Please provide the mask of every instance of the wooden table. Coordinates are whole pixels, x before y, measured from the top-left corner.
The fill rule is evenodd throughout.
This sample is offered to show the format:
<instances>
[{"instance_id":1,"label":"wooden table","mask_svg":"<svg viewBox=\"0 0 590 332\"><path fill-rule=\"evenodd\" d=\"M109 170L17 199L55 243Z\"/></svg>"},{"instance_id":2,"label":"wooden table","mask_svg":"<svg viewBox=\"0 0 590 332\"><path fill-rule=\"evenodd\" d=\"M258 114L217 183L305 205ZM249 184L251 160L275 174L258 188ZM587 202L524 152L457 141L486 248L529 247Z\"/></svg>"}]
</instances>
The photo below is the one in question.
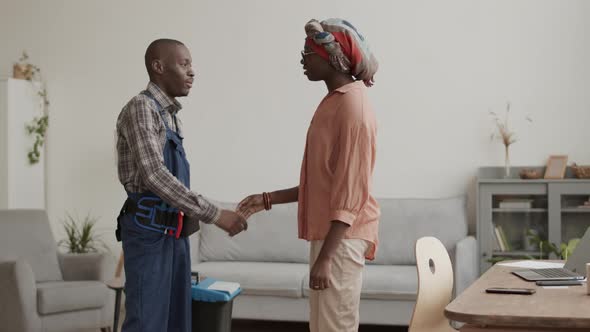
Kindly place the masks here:
<instances>
[{"instance_id":1,"label":"wooden table","mask_svg":"<svg viewBox=\"0 0 590 332\"><path fill-rule=\"evenodd\" d=\"M586 294L586 285L551 289L538 286L533 282L527 282L509 272L516 268L503 266L496 264L447 306L445 310L445 316L451 320L467 323L460 331L565 331L590 331L590 296ZM527 288L534 288L537 292L532 295L498 294L489 294L484 291L490 287Z\"/></svg>"}]
</instances>

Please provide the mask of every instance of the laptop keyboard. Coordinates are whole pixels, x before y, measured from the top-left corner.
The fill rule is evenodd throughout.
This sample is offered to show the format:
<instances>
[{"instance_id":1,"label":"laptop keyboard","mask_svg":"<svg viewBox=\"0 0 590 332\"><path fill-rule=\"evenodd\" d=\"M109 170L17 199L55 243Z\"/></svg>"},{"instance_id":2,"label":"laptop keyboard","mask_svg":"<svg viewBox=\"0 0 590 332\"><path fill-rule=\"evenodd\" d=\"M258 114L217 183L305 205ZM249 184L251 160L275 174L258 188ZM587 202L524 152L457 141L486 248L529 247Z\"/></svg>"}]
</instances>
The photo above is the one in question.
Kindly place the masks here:
<instances>
[{"instance_id":1,"label":"laptop keyboard","mask_svg":"<svg viewBox=\"0 0 590 332\"><path fill-rule=\"evenodd\" d=\"M539 274L544 277L549 278L570 277L578 276L578 275L561 268L547 268L543 269L533 269L533 271Z\"/></svg>"}]
</instances>

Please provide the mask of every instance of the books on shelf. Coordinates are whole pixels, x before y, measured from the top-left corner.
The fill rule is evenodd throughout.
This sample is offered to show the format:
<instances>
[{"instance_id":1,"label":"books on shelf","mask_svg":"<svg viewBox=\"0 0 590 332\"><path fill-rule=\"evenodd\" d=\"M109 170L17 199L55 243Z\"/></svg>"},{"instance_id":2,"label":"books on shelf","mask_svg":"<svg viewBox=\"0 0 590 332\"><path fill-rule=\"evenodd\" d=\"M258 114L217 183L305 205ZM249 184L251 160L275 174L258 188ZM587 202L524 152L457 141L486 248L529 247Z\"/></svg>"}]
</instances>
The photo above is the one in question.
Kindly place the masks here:
<instances>
[{"instance_id":1,"label":"books on shelf","mask_svg":"<svg viewBox=\"0 0 590 332\"><path fill-rule=\"evenodd\" d=\"M501 239L501 235L499 233L498 227L494 227L494 235L495 240L494 244L494 250L505 251L505 248L503 242L499 239Z\"/></svg>"},{"instance_id":2,"label":"books on shelf","mask_svg":"<svg viewBox=\"0 0 590 332\"><path fill-rule=\"evenodd\" d=\"M510 251L511 247L504 231L500 225L496 225L495 227L494 225L494 232L496 240L497 247L498 247L500 251Z\"/></svg>"},{"instance_id":3,"label":"books on shelf","mask_svg":"<svg viewBox=\"0 0 590 332\"><path fill-rule=\"evenodd\" d=\"M533 199L506 199L499 202L499 208L510 209L528 209L532 208Z\"/></svg>"},{"instance_id":4,"label":"books on shelf","mask_svg":"<svg viewBox=\"0 0 590 332\"><path fill-rule=\"evenodd\" d=\"M585 201L580 205L579 204L578 208L590 208L590 197L589 199Z\"/></svg>"}]
</instances>

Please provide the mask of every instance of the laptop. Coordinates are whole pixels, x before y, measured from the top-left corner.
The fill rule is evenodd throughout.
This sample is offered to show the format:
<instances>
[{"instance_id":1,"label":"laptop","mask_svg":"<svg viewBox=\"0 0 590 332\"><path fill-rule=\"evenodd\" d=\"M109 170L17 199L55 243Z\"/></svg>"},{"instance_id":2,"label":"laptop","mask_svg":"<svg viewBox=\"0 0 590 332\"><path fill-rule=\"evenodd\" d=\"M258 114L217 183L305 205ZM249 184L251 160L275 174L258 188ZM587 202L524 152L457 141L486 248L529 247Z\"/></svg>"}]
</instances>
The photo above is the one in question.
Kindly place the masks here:
<instances>
[{"instance_id":1,"label":"laptop","mask_svg":"<svg viewBox=\"0 0 590 332\"><path fill-rule=\"evenodd\" d=\"M564 280L581 280L585 279L586 263L590 263L590 228L588 228L571 255L567 260L563 268L555 268L527 269L511 271L512 273L528 281Z\"/></svg>"}]
</instances>

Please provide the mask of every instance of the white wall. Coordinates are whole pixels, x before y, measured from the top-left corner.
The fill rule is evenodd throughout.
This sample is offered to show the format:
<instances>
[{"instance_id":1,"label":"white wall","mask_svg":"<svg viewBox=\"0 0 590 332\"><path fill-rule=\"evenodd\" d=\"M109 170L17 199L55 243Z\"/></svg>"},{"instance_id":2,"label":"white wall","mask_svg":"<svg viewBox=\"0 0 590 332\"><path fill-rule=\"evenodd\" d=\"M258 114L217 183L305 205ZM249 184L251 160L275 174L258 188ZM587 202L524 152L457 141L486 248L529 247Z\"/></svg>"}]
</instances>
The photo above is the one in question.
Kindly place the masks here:
<instances>
[{"instance_id":1,"label":"white wall","mask_svg":"<svg viewBox=\"0 0 590 332\"><path fill-rule=\"evenodd\" d=\"M522 140L512 147L512 160L515 165L542 165L549 154L566 154L579 163L590 163L588 123L590 119L590 37L590 4L586 1L541 0L355 1L289 1L257 0L148 1L0 0L0 75L9 75L12 63L24 48L31 52L31 60L41 66L47 79L51 102L47 163L48 183L48 206L55 232L60 235L59 219L68 211L100 216L103 229L111 227L125 195L116 177L114 135L115 120L123 104L147 83L142 57L147 44L155 38L170 37L184 41L192 51L198 79L190 96L181 100L195 190L220 200L239 200L246 194L296 185L306 132L315 107L325 92L323 84L306 82L299 64L304 37L303 27L309 18L346 17L367 36L381 64L376 86L370 90L379 121L379 151L375 176L375 195L393 197L437 197L470 193L472 216L474 174L480 165L503 165L502 145L488 140L492 127L488 110L503 111L505 102L511 100L515 119L530 113L535 124L516 128Z\"/></svg>"}]
</instances>

